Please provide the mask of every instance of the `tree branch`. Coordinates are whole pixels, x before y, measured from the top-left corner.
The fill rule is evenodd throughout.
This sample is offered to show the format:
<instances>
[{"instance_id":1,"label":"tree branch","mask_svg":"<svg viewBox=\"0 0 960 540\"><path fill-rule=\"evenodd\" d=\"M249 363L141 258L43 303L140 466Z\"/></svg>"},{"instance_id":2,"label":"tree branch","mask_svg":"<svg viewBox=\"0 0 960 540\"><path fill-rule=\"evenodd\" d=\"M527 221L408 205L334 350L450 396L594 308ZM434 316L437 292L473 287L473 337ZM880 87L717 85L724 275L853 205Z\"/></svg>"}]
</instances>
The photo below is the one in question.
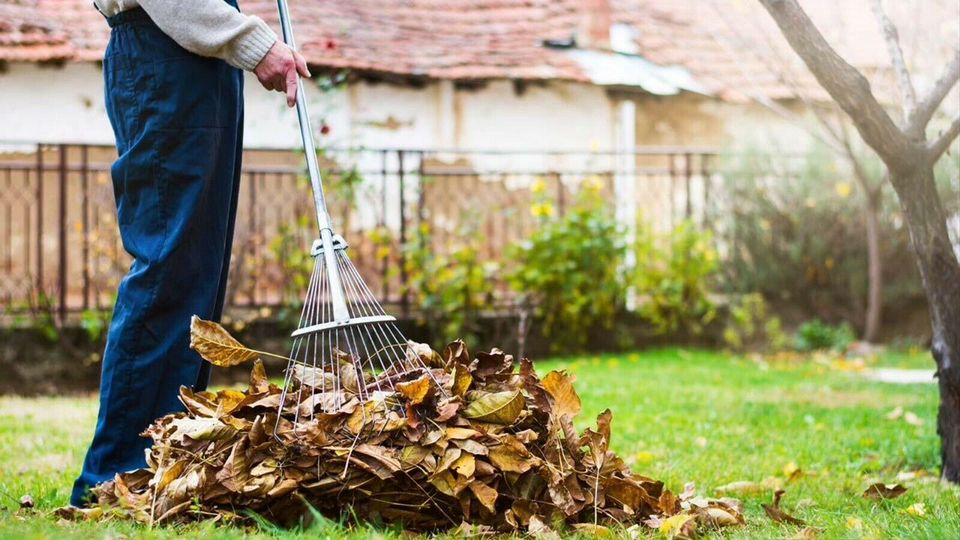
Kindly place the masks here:
<instances>
[{"instance_id":1,"label":"tree branch","mask_svg":"<svg viewBox=\"0 0 960 540\"><path fill-rule=\"evenodd\" d=\"M942 155L950 146L957 137L960 136L960 114L954 119L949 127L935 140L927 145L927 149L929 157L931 163L936 163Z\"/></svg>"},{"instance_id":2,"label":"tree branch","mask_svg":"<svg viewBox=\"0 0 960 540\"><path fill-rule=\"evenodd\" d=\"M905 62L900 44L898 32L896 27L884 11L882 5L882 0L872 0L871 5L873 11L884 37L890 59L896 75L896 80L901 96L904 125L908 121L916 107L916 93L908 70Z\"/></svg>"},{"instance_id":3,"label":"tree branch","mask_svg":"<svg viewBox=\"0 0 960 540\"><path fill-rule=\"evenodd\" d=\"M871 92L869 83L863 75L835 52L795 0L761 0L762 4L771 15L789 43L821 85L850 117L864 141L873 148L891 170L911 171L924 156L922 148L908 139L892 120Z\"/></svg>"},{"instance_id":4,"label":"tree branch","mask_svg":"<svg viewBox=\"0 0 960 540\"><path fill-rule=\"evenodd\" d=\"M935 112L951 89L960 79L960 49L958 49L950 63L945 68L942 74L925 97L918 104L913 115L908 119L907 133L916 138L921 137Z\"/></svg>"}]
</instances>

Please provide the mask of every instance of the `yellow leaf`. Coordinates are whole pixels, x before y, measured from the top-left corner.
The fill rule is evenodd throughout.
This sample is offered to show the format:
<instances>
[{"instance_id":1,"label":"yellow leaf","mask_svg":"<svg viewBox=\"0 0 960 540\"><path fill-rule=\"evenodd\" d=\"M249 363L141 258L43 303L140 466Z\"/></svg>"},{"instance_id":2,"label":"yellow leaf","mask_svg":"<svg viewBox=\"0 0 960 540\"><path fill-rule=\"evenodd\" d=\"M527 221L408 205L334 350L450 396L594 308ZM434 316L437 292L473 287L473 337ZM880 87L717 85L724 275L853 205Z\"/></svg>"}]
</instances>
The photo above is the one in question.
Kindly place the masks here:
<instances>
[{"instance_id":1,"label":"yellow leaf","mask_svg":"<svg viewBox=\"0 0 960 540\"><path fill-rule=\"evenodd\" d=\"M474 475L476 463L474 456L472 454L463 452L460 456L450 467L451 470L464 477L471 477Z\"/></svg>"},{"instance_id":2,"label":"yellow leaf","mask_svg":"<svg viewBox=\"0 0 960 540\"><path fill-rule=\"evenodd\" d=\"M466 418L484 422L508 425L512 424L523 410L525 403L523 395L518 390L483 394L478 398L468 403L462 414Z\"/></svg>"},{"instance_id":3,"label":"yellow leaf","mask_svg":"<svg viewBox=\"0 0 960 540\"><path fill-rule=\"evenodd\" d=\"M575 390L573 384L576 378L563 371L550 371L542 381L542 385L554 400L553 411L557 416L569 415L571 418L576 416L581 411L581 401Z\"/></svg>"},{"instance_id":4,"label":"yellow leaf","mask_svg":"<svg viewBox=\"0 0 960 540\"><path fill-rule=\"evenodd\" d=\"M859 518L853 516L849 516L846 520L846 525L848 529L855 530L863 530L863 521Z\"/></svg>"},{"instance_id":5,"label":"yellow leaf","mask_svg":"<svg viewBox=\"0 0 960 540\"><path fill-rule=\"evenodd\" d=\"M413 381L397 383L395 388L398 392L409 400L412 405L420 405L430 395L433 387L430 376L425 375Z\"/></svg>"},{"instance_id":6,"label":"yellow leaf","mask_svg":"<svg viewBox=\"0 0 960 540\"><path fill-rule=\"evenodd\" d=\"M456 396L464 396L472 383L473 377L466 366L459 363L457 363L454 369L453 378L452 394Z\"/></svg>"},{"instance_id":7,"label":"yellow leaf","mask_svg":"<svg viewBox=\"0 0 960 540\"><path fill-rule=\"evenodd\" d=\"M906 512L916 517L924 517L926 514L925 506L924 503L915 503L906 508Z\"/></svg>"},{"instance_id":8,"label":"yellow leaf","mask_svg":"<svg viewBox=\"0 0 960 540\"><path fill-rule=\"evenodd\" d=\"M790 481L797 479L802 473L802 472L798 465L793 461L792 461L783 466L783 473L786 478Z\"/></svg>"},{"instance_id":9,"label":"yellow leaf","mask_svg":"<svg viewBox=\"0 0 960 540\"><path fill-rule=\"evenodd\" d=\"M669 538L673 538L680 535L686 526L695 516L688 514L678 514L665 519L660 525L659 532Z\"/></svg>"}]
</instances>

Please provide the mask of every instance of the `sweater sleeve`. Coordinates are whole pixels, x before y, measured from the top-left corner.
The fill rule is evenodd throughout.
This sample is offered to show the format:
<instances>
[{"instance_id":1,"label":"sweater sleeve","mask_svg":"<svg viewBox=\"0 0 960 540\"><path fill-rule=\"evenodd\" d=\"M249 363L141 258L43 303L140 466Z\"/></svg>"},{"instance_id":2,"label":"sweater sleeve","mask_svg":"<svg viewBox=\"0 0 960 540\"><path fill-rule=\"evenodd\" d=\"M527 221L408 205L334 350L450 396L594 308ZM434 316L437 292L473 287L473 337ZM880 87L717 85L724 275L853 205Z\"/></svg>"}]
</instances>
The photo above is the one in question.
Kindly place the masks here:
<instances>
[{"instance_id":1,"label":"sweater sleeve","mask_svg":"<svg viewBox=\"0 0 960 540\"><path fill-rule=\"evenodd\" d=\"M139 4L163 32L185 49L198 55L219 58L233 66L249 71L253 70L277 40L277 36L263 20L255 16L244 15L222 0L191 0L187 3L180 0L139 0Z\"/></svg>"}]
</instances>

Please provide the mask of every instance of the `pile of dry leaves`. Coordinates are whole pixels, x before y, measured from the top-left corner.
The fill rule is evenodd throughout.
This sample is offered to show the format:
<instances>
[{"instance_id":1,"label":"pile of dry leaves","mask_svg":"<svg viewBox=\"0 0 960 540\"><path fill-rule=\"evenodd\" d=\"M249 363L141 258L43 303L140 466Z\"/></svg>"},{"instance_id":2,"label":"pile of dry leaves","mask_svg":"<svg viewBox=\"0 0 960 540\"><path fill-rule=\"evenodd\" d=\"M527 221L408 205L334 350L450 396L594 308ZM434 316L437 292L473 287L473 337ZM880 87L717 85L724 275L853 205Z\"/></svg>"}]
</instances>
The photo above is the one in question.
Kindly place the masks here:
<instances>
[{"instance_id":1,"label":"pile of dry leaves","mask_svg":"<svg viewBox=\"0 0 960 540\"><path fill-rule=\"evenodd\" d=\"M373 522L401 523L406 529L424 531L462 527L473 532L517 532L545 533L569 527L586 532L601 532L610 526L668 528L688 536L698 529L744 523L739 503L731 499L708 500L689 491L676 497L658 481L633 473L610 448L612 415L608 409L598 416L597 427L577 434L572 421L582 408L571 375L555 370L540 379L529 360L521 360L517 371L512 357L496 349L470 357L463 341L449 344L441 354L411 342L407 354L418 355L430 370L414 371L395 381L397 390L361 404L355 397L356 377L341 389L344 406L325 414L319 392L291 392L281 407L281 389L269 382L259 359L253 366L249 389L195 393L184 387L180 396L188 412L161 417L144 433L155 441L145 469L121 475L95 488L101 509L149 524L202 519L245 519L250 510L280 524L292 524L308 515L306 503L328 516L352 515ZM222 365L249 359L258 353L244 348L217 325L196 320L192 326L193 345L205 358ZM306 368L295 372L296 385L308 390L331 375Z\"/></svg>"}]
</instances>

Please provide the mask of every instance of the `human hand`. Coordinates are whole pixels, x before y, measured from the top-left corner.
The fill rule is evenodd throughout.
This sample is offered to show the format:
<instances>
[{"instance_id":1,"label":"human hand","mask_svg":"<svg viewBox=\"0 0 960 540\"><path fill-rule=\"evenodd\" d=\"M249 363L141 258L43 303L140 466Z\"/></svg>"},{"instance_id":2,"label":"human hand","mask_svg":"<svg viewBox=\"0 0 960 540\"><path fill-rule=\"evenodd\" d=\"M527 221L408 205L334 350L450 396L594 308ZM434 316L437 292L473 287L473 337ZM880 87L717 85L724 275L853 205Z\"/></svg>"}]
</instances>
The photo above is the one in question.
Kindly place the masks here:
<instances>
[{"instance_id":1,"label":"human hand","mask_svg":"<svg viewBox=\"0 0 960 540\"><path fill-rule=\"evenodd\" d=\"M298 73L306 78L311 76L304 59L299 53L293 50L284 43L278 40L254 69L254 73L265 89L286 93L288 107L295 107L298 85L297 77Z\"/></svg>"}]
</instances>

